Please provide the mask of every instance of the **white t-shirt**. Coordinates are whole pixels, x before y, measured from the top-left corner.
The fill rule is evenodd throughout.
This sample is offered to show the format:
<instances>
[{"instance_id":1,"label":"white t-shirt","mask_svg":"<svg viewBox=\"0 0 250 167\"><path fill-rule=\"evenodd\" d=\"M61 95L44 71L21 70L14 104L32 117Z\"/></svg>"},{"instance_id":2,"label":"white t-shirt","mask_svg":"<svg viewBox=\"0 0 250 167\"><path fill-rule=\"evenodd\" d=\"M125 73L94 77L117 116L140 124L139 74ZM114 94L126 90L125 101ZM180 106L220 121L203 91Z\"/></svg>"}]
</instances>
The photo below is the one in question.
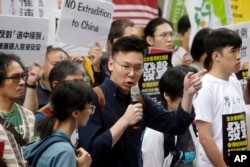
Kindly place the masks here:
<instances>
[{"instance_id":1,"label":"white t-shirt","mask_svg":"<svg viewBox=\"0 0 250 167\"><path fill-rule=\"evenodd\" d=\"M163 146L164 142L164 137L163 133L152 129L147 127L145 130L143 137L142 146L142 153L143 163L143 167L162 167L164 158L164 150Z\"/></svg>"},{"instance_id":2,"label":"white t-shirt","mask_svg":"<svg viewBox=\"0 0 250 167\"><path fill-rule=\"evenodd\" d=\"M247 111L245 103L243 98L243 94L240 83L237 79L235 75L231 75L228 81L223 80L215 77L209 74L205 74L202 80L202 89L198 93L197 97L195 98L193 103L194 105L196 115L195 119L204 121L212 124L212 132L213 138L222 155L223 153L223 146L222 125L222 115L228 114L239 113ZM212 167L213 165L207 157L205 152L199 142L199 149L201 161L201 166Z\"/></svg>"}]
</instances>

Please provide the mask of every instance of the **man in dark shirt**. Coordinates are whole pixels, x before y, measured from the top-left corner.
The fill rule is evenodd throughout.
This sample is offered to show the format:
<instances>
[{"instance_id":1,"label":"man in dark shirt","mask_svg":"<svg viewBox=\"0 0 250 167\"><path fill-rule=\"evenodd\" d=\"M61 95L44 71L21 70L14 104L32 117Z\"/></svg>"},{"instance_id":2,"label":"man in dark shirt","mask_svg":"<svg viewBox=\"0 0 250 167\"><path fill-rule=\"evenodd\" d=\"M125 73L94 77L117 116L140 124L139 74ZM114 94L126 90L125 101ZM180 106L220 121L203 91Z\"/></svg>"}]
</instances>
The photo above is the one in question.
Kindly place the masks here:
<instances>
[{"instance_id":1,"label":"man in dark shirt","mask_svg":"<svg viewBox=\"0 0 250 167\"><path fill-rule=\"evenodd\" d=\"M109 56L111 55L111 46L120 38L124 36L129 36L134 35L139 36L139 33L135 25L131 20L127 19L117 19L112 22L109 34L108 35L107 47L106 50L105 55L101 52L102 50L100 44L97 42L95 47L91 48L89 52L89 56L92 61L92 66L94 74L95 81L95 85L93 86L100 85L105 79L105 78L110 76L110 72L108 69L108 64L107 66Z\"/></svg>"},{"instance_id":2,"label":"man in dark shirt","mask_svg":"<svg viewBox=\"0 0 250 167\"><path fill-rule=\"evenodd\" d=\"M192 100L194 95L201 87L200 76L204 74L205 70L195 74L191 73L188 73L184 80L183 99L176 112L168 112L160 105L152 100L150 97L143 93L140 94L143 97L144 105L140 103L132 104L130 92L131 87L137 84L143 72L143 59L146 55L147 51L147 45L143 39L135 36L129 36L127 37L123 37L117 40L112 47L112 54L108 63L108 67L111 72L110 78L107 77L104 82L100 85L105 97L105 105L103 109L100 106L97 95L94 96L93 104L96 105L96 110L95 114L91 115L88 123L86 127L79 127L80 146L86 149L92 156L92 167L100 167L104 166L113 167L142 167L141 154L141 138L143 131L146 126L164 133L173 134L181 134L185 132L190 124L193 120L195 115L192 106ZM134 127L136 123L137 128Z\"/></svg>"}]
</instances>

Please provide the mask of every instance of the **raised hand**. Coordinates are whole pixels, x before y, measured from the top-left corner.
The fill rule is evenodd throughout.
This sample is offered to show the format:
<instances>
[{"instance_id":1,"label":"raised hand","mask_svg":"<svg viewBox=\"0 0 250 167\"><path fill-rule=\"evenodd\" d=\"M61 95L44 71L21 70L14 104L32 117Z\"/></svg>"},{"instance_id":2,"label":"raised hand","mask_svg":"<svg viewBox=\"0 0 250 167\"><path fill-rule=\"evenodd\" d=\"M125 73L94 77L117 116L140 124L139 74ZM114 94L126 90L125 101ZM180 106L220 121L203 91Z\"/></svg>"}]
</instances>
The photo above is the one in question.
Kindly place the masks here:
<instances>
[{"instance_id":1,"label":"raised hand","mask_svg":"<svg viewBox=\"0 0 250 167\"><path fill-rule=\"evenodd\" d=\"M196 73L189 72L185 77L184 80L184 93L186 93L190 95L193 95L199 91L197 90L200 90L202 86L202 84L201 77L208 71L205 69L202 70Z\"/></svg>"},{"instance_id":2,"label":"raised hand","mask_svg":"<svg viewBox=\"0 0 250 167\"><path fill-rule=\"evenodd\" d=\"M36 85L36 84L40 79L42 75L43 72L40 64L36 62L35 63L34 61L33 66L31 66L28 70L28 78L26 82L28 83L26 84L32 85Z\"/></svg>"},{"instance_id":3,"label":"raised hand","mask_svg":"<svg viewBox=\"0 0 250 167\"><path fill-rule=\"evenodd\" d=\"M100 44L98 43L100 42L95 42L95 46L91 48L90 49L88 53L89 54L88 56L90 59L91 60L94 71L98 72L99 70L100 72L100 67L102 55L103 55L102 53L102 49Z\"/></svg>"}]
</instances>

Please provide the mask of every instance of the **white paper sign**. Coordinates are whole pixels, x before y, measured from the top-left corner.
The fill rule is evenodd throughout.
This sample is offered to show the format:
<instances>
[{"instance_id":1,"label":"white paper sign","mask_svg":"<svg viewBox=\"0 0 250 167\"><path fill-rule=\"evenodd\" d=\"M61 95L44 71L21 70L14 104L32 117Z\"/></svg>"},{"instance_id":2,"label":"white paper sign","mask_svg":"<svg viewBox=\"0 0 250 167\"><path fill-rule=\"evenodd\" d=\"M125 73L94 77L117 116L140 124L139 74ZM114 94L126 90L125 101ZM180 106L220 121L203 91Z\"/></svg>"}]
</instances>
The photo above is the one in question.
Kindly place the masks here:
<instances>
[{"instance_id":1,"label":"white paper sign","mask_svg":"<svg viewBox=\"0 0 250 167\"><path fill-rule=\"evenodd\" d=\"M79 55L84 56L88 55L89 48L85 48L77 46L70 44L60 42L56 41L56 33L59 21L61 14L61 10L57 9L55 9L51 11L49 27L48 44L48 45L52 45L54 47L59 47L63 49L71 56L77 54L81 54Z\"/></svg>"},{"instance_id":2,"label":"white paper sign","mask_svg":"<svg viewBox=\"0 0 250 167\"><path fill-rule=\"evenodd\" d=\"M0 52L11 53L18 55L22 60L26 66L30 66L35 61L39 63L43 64L45 59L47 44L48 34L49 20L45 18L24 17L14 16L0 16Z\"/></svg>"},{"instance_id":3,"label":"white paper sign","mask_svg":"<svg viewBox=\"0 0 250 167\"><path fill-rule=\"evenodd\" d=\"M58 9L58 4L57 0L1 0L3 1L0 0L1 14L5 15L20 16L39 17L49 17L50 11L52 9Z\"/></svg>"},{"instance_id":4,"label":"white paper sign","mask_svg":"<svg viewBox=\"0 0 250 167\"><path fill-rule=\"evenodd\" d=\"M110 28L112 20L114 9L114 4L102 1L96 0L64 0L64 4L63 4L61 16L59 22L57 33L56 37L58 41L65 43L72 44L87 48L93 47L96 41L99 41L103 50L106 48L107 38Z\"/></svg>"},{"instance_id":5,"label":"white paper sign","mask_svg":"<svg viewBox=\"0 0 250 167\"><path fill-rule=\"evenodd\" d=\"M241 55L241 61L244 62L249 61L250 59L250 35L249 37L250 33L250 21L246 22L244 22L236 24L234 24L225 26L223 27L228 28L234 31L241 37L242 41L242 46L240 51Z\"/></svg>"},{"instance_id":6,"label":"white paper sign","mask_svg":"<svg viewBox=\"0 0 250 167\"><path fill-rule=\"evenodd\" d=\"M51 12L49 20L49 32L48 41L48 45L54 45L56 38L56 33L60 17L61 13L61 10L57 9L53 9L55 10L51 10Z\"/></svg>"}]
</instances>

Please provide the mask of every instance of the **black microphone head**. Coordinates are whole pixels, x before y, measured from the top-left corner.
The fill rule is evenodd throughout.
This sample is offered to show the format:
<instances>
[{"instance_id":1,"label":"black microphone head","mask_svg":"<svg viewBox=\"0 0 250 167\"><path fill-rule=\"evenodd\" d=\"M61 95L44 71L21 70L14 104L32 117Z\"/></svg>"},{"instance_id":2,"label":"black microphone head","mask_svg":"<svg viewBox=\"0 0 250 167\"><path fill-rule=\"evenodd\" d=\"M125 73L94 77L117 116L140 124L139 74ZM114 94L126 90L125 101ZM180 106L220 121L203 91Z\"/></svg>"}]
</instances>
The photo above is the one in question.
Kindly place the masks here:
<instances>
[{"instance_id":1,"label":"black microphone head","mask_svg":"<svg viewBox=\"0 0 250 167\"><path fill-rule=\"evenodd\" d=\"M134 104L139 102L140 92L140 90L138 86L133 86L130 91L131 95L132 103Z\"/></svg>"}]
</instances>

